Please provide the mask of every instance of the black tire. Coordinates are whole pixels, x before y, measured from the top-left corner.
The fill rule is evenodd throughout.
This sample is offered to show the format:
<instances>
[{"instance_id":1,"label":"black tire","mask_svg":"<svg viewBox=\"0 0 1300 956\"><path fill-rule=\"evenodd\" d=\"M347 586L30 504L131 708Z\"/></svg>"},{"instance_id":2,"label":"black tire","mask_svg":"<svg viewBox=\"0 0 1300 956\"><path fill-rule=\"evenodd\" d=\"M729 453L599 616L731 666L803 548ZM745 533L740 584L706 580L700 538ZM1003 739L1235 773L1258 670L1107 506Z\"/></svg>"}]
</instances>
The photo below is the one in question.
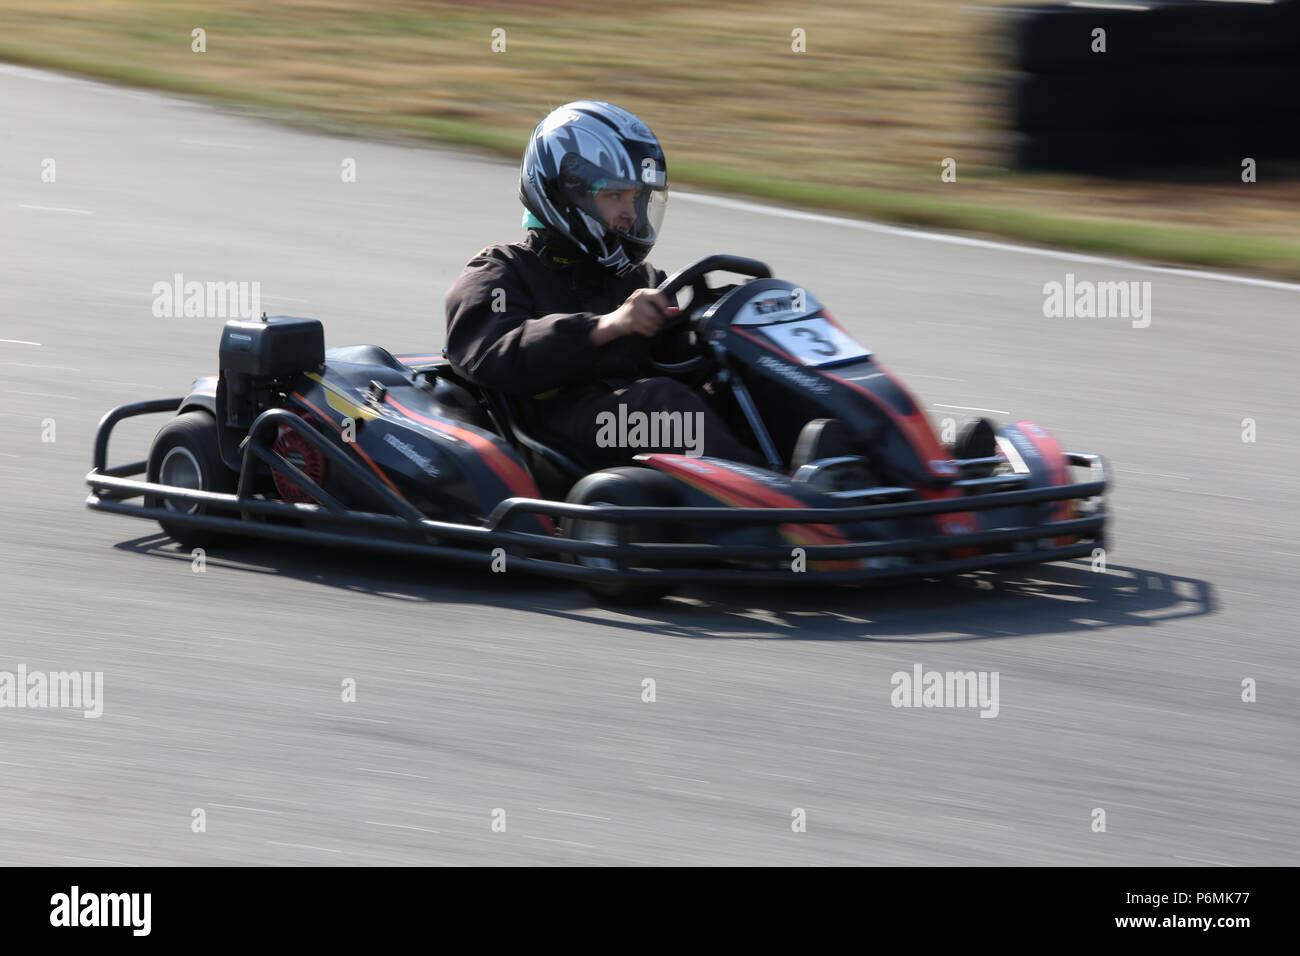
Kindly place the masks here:
<instances>
[{"instance_id":1,"label":"black tire","mask_svg":"<svg viewBox=\"0 0 1300 956\"><path fill-rule=\"evenodd\" d=\"M570 491L566 500L571 503L651 507L669 507L681 505L677 484L663 473L640 467L615 467L591 474L580 480ZM565 518L559 523L565 537L581 540L633 541L667 543L681 540L681 531L673 525L627 524L620 525ZM639 584L622 582L583 582L583 587L604 603L620 605L645 604L659 599L672 591L672 583ZM574 555L574 562L589 567L624 568L629 566L623 561Z\"/></svg>"},{"instance_id":2,"label":"black tire","mask_svg":"<svg viewBox=\"0 0 1300 956\"><path fill-rule=\"evenodd\" d=\"M858 435L857 437L840 418L817 418L806 423L799 433L790 461L790 470L795 471L803 465L815 460L826 458L861 455L867 451Z\"/></svg>"},{"instance_id":3,"label":"black tire","mask_svg":"<svg viewBox=\"0 0 1300 956\"><path fill-rule=\"evenodd\" d=\"M202 410L192 410L176 417L163 428L154 439L147 462L147 480L152 483L161 483L199 490L226 493L236 491L237 475L226 467L220 456L216 422L212 415ZM160 528L185 548L205 547L222 536L219 532L185 526L159 519ZM145 506L204 515L207 506L171 500L158 496L145 496Z\"/></svg>"}]
</instances>

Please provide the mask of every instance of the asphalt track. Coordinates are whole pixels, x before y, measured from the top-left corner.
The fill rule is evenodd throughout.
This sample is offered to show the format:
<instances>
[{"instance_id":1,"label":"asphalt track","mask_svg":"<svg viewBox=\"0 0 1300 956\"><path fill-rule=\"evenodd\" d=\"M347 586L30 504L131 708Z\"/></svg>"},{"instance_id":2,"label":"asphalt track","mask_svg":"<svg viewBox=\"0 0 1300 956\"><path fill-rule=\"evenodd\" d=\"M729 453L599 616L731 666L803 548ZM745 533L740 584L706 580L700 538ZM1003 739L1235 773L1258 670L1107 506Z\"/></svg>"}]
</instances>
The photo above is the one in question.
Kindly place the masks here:
<instances>
[{"instance_id":1,"label":"asphalt track","mask_svg":"<svg viewBox=\"0 0 1300 956\"><path fill-rule=\"evenodd\" d=\"M440 348L443 291L477 248L519 235L513 166L466 153L315 135L177 99L12 68L0 69L0 534L0 670L103 671L104 713L0 708L0 864L1294 864L1299 862L1297 571L1296 319L1300 287L1257 285L932 238L675 197L654 260L669 271L712 251L756 256L809 288L941 417L969 405L1050 427L1068 448L1107 454L1115 470L1113 543L1104 574L1083 563L894 588L816 592L687 589L681 598L635 613L600 609L574 586L523 577L259 543L211 551L203 574L151 524L87 511L84 482L96 420L114 404L183 393L193 376L214 368L219 319L154 319L151 286L178 273L196 280L258 280L269 311L321 317L329 345L373 341L397 350ZM923 668L1000 673L1000 713L891 707L891 674ZM1077 278L1152 282L1153 322L1043 317L1043 284ZM113 460L142 457L156 421L123 430ZM358 182L340 181L344 158L357 160ZM56 183L40 181L43 159L56 159ZM1243 418L1255 419L1258 440L1242 442ZM1257 681L1257 701L1241 700L1245 678ZM644 679L655 680L656 701L642 702ZM205 810L206 832L193 832L193 810ZM795 808L806 811L806 833L792 829Z\"/></svg>"}]
</instances>

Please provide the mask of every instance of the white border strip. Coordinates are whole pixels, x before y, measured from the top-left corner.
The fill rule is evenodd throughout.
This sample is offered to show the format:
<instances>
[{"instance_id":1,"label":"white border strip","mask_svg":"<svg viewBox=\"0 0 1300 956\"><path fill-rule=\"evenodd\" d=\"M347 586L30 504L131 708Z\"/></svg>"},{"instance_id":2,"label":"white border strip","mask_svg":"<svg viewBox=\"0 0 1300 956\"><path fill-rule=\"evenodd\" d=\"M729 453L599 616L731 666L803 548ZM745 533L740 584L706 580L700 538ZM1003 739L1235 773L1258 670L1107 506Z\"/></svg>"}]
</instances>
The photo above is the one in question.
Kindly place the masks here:
<instances>
[{"instance_id":1,"label":"white border strip","mask_svg":"<svg viewBox=\"0 0 1300 956\"><path fill-rule=\"evenodd\" d=\"M1300 284L1295 283L1199 270L1158 266L1109 257L1027 246L957 235L952 235L761 204L754 202L690 192L674 191L673 196L691 202L754 213L856 229L881 234L1017 253L1050 257L1075 262L1122 267L1186 278L1225 282L1300 293ZM107 91L117 91L121 88L87 78L67 76L57 72L12 64L0 64L0 73L46 82L79 84ZM181 93L152 92L153 97L181 98ZM81 210L65 210L92 214Z\"/></svg>"},{"instance_id":2,"label":"white border strip","mask_svg":"<svg viewBox=\"0 0 1300 956\"><path fill-rule=\"evenodd\" d=\"M1171 275L1184 278L1211 280L1300 293L1300 284L1290 282L1206 271L1153 265L1116 258L1020 245L965 236L945 234L825 214L765 205L749 201L674 190L672 198L741 211L861 230L881 234L1017 253L1050 257L1075 262L1126 268Z\"/></svg>"}]
</instances>

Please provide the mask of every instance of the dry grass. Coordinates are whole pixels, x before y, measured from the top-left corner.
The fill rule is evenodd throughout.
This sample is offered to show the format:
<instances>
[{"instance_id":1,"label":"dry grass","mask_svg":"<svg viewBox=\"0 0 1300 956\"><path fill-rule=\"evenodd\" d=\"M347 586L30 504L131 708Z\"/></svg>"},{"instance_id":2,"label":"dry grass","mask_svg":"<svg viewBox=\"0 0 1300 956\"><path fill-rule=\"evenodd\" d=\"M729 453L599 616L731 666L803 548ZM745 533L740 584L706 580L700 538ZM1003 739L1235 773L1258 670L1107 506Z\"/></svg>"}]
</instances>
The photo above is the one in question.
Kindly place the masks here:
<instances>
[{"instance_id":1,"label":"dry grass","mask_svg":"<svg viewBox=\"0 0 1300 956\"><path fill-rule=\"evenodd\" d=\"M674 179L890 218L1164 258L1300 275L1300 182L1269 179L1247 186L1228 168L1221 183L1156 183L1010 173L1004 167L996 75L999 60L997 18L984 9L950 0L827 0L802 8L775 1L627 4L487 0L468 7L418 0L233 0L205 7L176 0L7 0L0 10L0 56L114 79L293 110L330 124L359 124L517 152L541 114L566 101L586 97L612 100L642 115L662 138ZM958 183L940 183L939 163L946 156L958 160ZM191 53L190 31L206 29L207 53ZM807 53L791 52L794 29L806 31ZM493 29L506 30L506 52L491 51Z\"/></svg>"}]
</instances>

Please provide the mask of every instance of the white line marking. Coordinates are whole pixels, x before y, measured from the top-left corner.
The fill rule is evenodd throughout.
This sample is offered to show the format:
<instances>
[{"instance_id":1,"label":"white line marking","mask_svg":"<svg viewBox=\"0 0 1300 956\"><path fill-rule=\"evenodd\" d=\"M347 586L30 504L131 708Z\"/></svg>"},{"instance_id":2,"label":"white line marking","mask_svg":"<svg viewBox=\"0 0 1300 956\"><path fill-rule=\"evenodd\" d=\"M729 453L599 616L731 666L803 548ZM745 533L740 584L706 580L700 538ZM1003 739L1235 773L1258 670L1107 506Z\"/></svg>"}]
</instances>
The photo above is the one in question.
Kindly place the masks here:
<instances>
[{"instance_id":1,"label":"white line marking","mask_svg":"<svg viewBox=\"0 0 1300 956\"><path fill-rule=\"evenodd\" d=\"M565 845L594 850L599 849L592 845L571 841L540 837L523 834L524 838L545 842Z\"/></svg>"},{"instance_id":2,"label":"white line marking","mask_svg":"<svg viewBox=\"0 0 1300 956\"><path fill-rule=\"evenodd\" d=\"M56 73L29 67L24 67L8 64L0 65L0 73L12 75L41 82L69 84L78 82L69 77Z\"/></svg>"},{"instance_id":3,"label":"white line marking","mask_svg":"<svg viewBox=\"0 0 1300 956\"><path fill-rule=\"evenodd\" d=\"M273 841L265 841L269 844L286 847L312 849L324 852L341 853L341 850L325 848L311 845L306 845Z\"/></svg>"},{"instance_id":4,"label":"white line marking","mask_svg":"<svg viewBox=\"0 0 1300 956\"><path fill-rule=\"evenodd\" d=\"M1027 246L1006 242L932 232L830 215L763 205L759 203L702 194L678 192L675 198L742 211L858 229L882 234L1060 259L1107 266L1115 266L1182 277L1234 283L1300 293L1300 284L1295 283L1193 269L1159 266L1116 258Z\"/></svg>"},{"instance_id":5,"label":"white line marking","mask_svg":"<svg viewBox=\"0 0 1300 956\"><path fill-rule=\"evenodd\" d=\"M872 760L879 759L876 755L866 754L855 752L813 746L808 749L810 749L832 754L852 756L866 760Z\"/></svg>"},{"instance_id":6,"label":"white line marking","mask_svg":"<svg viewBox=\"0 0 1300 956\"><path fill-rule=\"evenodd\" d=\"M51 207L39 205L27 204L18 204L19 208L38 211L48 211L69 213L87 215L93 215L92 211L80 209L64 207Z\"/></svg>"},{"instance_id":7,"label":"white line marking","mask_svg":"<svg viewBox=\"0 0 1300 956\"><path fill-rule=\"evenodd\" d=\"M34 392L24 389L10 389L7 393L14 394L18 394L30 397L37 397L57 399L67 399L80 400L78 396L62 394L58 394Z\"/></svg>"},{"instance_id":8,"label":"white line marking","mask_svg":"<svg viewBox=\"0 0 1300 956\"><path fill-rule=\"evenodd\" d=\"M228 143L182 139L180 143L189 145L193 145L207 147L251 150L252 146L248 145Z\"/></svg>"},{"instance_id":9,"label":"white line marking","mask_svg":"<svg viewBox=\"0 0 1300 956\"><path fill-rule=\"evenodd\" d=\"M985 331L982 328L965 323L951 323L928 320L914 320L914 324L924 324L944 327L970 329L976 331Z\"/></svg>"},{"instance_id":10,"label":"white line marking","mask_svg":"<svg viewBox=\"0 0 1300 956\"><path fill-rule=\"evenodd\" d=\"M687 796L693 798L701 799L720 800L724 798L720 795L695 791L689 791L665 787L651 786L646 789L653 791Z\"/></svg>"},{"instance_id":11,"label":"white line marking","mask_svg":"<svg viewBox=\"0 0 1300 956\"><path fill-rule=\"evenodd\" d=\"M708 784L709 781L697 778L692 778L657 772L641 770L637 771L638 775L643 775L661 777L703 784Z\"/></svg>"},{"instance_id":12,"label":"white line marking","mask_svg":"<svg viewBox=\"0 0 1300 956\"><path fill-rule=\"evenodd\" d=\"M950 405L938 403L934 403L934 407L961 410L983 411L1003 415L1009 415L1011 412L986 408Z\"/></svg>"},{"instance_id":13,"label":"white line marking","mask_svg":"<svg viewBox=\"0 0 1300 956\"><path fill-rule=\"evenodd\" d=\"M79 372L78 368L50 365L36 364L13 362L8 362L4 363L11 366L20 367L35 368L57 370L65 370Z\"/></svg>"},{"instance_id":14,"label":"white line marking","mask_svg":"<svg viewBox=\"0 0 1300 956\"><path fill-rule=\"evenodd\" d=\"M240 797L246 797L254 799L270 799L276 802L288 804L301 807L311 806L311 804L288 800L276 797L266 796L239 794L237 793L233 796Z\"/></svg>"},{"instance_id":15,"label":"white line marking","mask_svg":"<svg viewBox=\"0 0 1300 956\"><path fill-rule=\"evenodd\" d=\"M206 806L249 811L254 812L280 815L283 811L278 811L235 805L228 805L216 803L208 803Z\"/></svg>"},{"instance_id":16,"label":"white line marking","mask_svg":"<svg viewBox=\"0 0 1300 956\"><path fill-rule=\"evenodd\" d=\"M90 858L75 856L66 856L65 859L100 863L105 863L117 866L130 867L138 867L138 864L126 863L118 861L106 860L98 858Z\"/></svg>"},{"instance_id":17,"label":"white line marking","mask_svg":"<svg viewBox=\"0 0 1300 956\"><path fill-rule=\"evenodd\" d=\"M537 807L537 811L566 815L609 822L611 818L589 814L576 812Z\"/></svg>"},{"instance_id":18,"label":"white line marking","mask_svg":"<svg viewBox=\"0 0 1300 956\"><path fill-rule=\"evenodd\" d=\"M383 724L389 724L389 721L360 717L356 717L336 715L332 715L320 713L314 713L314 716L331 720L351 720L369 722Z\"/></svg>"},{"instance_id":19,"label":"white line marking","mask_svg":"<svg viewBox=\"0 0 1300 956\"><path fill-rule=\"evenodd\" d=\"M757 775L771 778L789 780L802 783L810 784L814 784L817 782L811 779L769 772L754 769L747 772Z\"/></svg>"},{"instance_id":20,"label":"white line marking","mask_svg":"<svg viewBox=\"0 0 1300 956\"><path fill-rule=\"evenodd\" d=\"M415 774L378 769L355 767L355 771L398 776L426 780L432 778Z\"/></svg>"},{"instance_id":21,"label":"white line marking","mask_svg":"<svg viewBox=\"0 0 1300 956\"><path fill-rule=\"evenodd\" d=\"M1153 473L1127 467L1128 466L1115 466L1114 470L1119 473L1165 478L1173 478L1186 481L1192 479L1187 476L1159 473Z\"/></svg>"},{"instance_id":22,"label":"white line marking","mask_svg":"<svg viewBox=\"0 0 1300 956\"><path fill-rule=\"evenodd\" d=\"M947 816L940 816L939 819L947 820L957 822L968 823L1014 831L1015 827L994 823L989 821L966 818Z\"/></svg>"},{"instance_id":23,"label":"white line marking","mask_svg":"<svg viewBox=\"0 0 1300 956\"><path fill-rule=\"evenodd\" d=\"M1228 867L1229 866L1236 866L1233 864L1216 861L1205 860L1200 858L1195 858L1180 856L1175 856L1176 859L1184 860L1201 863L1206 863L1212 865Z\"/></svg>"},{"instance_id":24,"label":"white line marking","mask_svg":"<svg viewBox=\"0 0 1300 956\"><path fill-rule=\"evenodd\" d=\"M365 820L366 824L378 826L411 830L436 834L441 834L440 830L433 829L414 826L377 822L378 821Z\"/></svg>"},{"instance_id":25,"label":"white line marking","mask_svg":"<svg viewBox=\"0 0 1300 956\"><path fill-rule=\"evenodd\" d=\"M447 673L425 672L409 669L403 669L405 673L414 674L420 676L442 677L477 682L482 679L468 676Z\"/></svg>"},{"instance_id":26,"label":"white line marking","mask_svg":"<svg viewBox=\"0 0 1300 956\"><path fill-rule=\"evenodd\" d=\"M41 343L23 340L0 339L0 343L11 344L18 344L41 347Z\"/></svg>"}]
</instances>

